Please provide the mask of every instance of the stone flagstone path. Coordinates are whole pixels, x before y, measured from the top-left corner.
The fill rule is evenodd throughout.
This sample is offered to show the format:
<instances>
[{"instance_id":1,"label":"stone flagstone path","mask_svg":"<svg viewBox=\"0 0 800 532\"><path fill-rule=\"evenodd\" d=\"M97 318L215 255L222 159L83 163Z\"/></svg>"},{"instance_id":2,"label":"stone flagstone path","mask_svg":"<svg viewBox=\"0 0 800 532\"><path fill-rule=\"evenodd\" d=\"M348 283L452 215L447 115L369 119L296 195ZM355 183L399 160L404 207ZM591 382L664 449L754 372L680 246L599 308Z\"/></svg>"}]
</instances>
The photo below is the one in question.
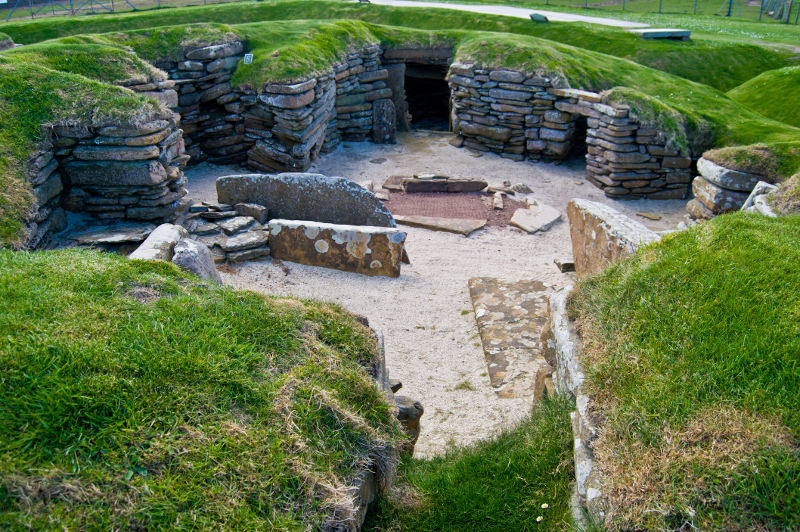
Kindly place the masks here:
<instances>
[{"instance_id":1,"label":"stone flagstone path","mask_svg":"<svg viewBox=\"0 0 800 532\"><path fill-rule=\"evenodd\" d=\"M545 382L553 370L543 357L542 331L547 321L548 298L553 291L551 285L539 281L529 280L509 282L487 277L469 279L469 288L486 361L491 385L499 396L504 398L521 397L531 397L537 401L544 394Z\"/></svg>"}]
</instances>

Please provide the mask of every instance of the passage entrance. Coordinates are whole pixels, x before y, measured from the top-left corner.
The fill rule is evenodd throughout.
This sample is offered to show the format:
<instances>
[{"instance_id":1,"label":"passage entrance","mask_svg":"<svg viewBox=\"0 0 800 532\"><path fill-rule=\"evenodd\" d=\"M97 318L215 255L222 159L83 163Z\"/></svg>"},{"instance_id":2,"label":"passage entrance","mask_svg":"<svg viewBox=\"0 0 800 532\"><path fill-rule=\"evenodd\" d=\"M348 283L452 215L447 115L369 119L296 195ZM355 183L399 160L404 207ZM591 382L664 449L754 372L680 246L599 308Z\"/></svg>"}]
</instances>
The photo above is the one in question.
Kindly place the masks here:
<instances>
[{"instance_id":1,"label":"passage entrance","mask_svg":"<svg viewBox=\"0 0 800 532\"><path fill-rule=\"evenodd\" d=\"M414 128L446 131L450 129L449 117L450 111L450 89L445 79L447 72L447 66L406 63L405 87L406 97L412 119L411 124Z\"/></svg>"}]
</instances>

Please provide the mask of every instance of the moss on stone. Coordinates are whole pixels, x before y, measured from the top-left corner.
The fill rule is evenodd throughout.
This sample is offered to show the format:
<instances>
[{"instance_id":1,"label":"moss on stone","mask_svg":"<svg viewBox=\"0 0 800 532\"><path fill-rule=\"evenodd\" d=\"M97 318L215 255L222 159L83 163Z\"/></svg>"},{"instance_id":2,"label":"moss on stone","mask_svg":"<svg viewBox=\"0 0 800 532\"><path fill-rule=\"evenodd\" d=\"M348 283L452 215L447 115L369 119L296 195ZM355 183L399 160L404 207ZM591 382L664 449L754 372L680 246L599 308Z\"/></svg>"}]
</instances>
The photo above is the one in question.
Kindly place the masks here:
<instances>
[{"instance_id":1,"label":"moss on stone","mask_svg":"<svg viewBox=\"0 0 800 532\"><path fill-rule=\"evenodd\" d=\"M800 174L797 174L792 177L780 185L778 189L774 193L769 196L768 201L778 215L800 214Z\"/></svg>"}]
</instances>

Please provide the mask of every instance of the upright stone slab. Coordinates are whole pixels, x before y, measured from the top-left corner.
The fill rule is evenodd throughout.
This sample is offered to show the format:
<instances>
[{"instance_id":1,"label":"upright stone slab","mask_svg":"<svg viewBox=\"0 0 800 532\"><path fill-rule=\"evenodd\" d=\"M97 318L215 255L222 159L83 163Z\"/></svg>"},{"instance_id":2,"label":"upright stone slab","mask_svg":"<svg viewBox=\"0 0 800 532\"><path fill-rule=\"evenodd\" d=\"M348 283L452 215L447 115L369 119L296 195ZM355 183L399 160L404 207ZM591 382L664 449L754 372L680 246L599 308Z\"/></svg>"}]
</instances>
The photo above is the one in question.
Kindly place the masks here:
<instances>
[{"instance_id":1,"label":"upright stone slab","mask_svg":"<svg viewBox=\"0 0 800 532\"><path fill-rule=\"evenodd\" d=\"M140 260L150 260L171 261L173 257L174 248L179 241L188 236L187 230L181 226L166 223L157 227L137 249L129 255L129 258Z\"/></svg>"},{"instance_id":2,"label":"upright stone slab","mask_svg":"<svg viewBox=\"0 0 800 532\"><path fill-rule=\"evenodd\" d=\"M282 173L278 174L257 174L226 176L218 178L216 182L218 201L229 204L254 203L268 207L271 216L275 218L294 220L303 220L333 224L396 227L395 222L391 214L381 201L372 193L350 180L340 177L327 177L321 174L303 173Z\"/></svg>"},{"instance_id":3,"label":"upright stone slab","mask_svg":"<svg viewBox=\"0 0 800 532\"><path fill-rule=\"evenodd\" d=\"M402 254L406 233L396 229L383 227L342 225L316 222L281 219L275 219L269 222L269 238L271 253L274 258L310 265L337 269L374 276L398 277L400 273Z\"/></svg>"},{"instance_id":4,"label":"upright stone slab","mask_svg":"<svg viewBox=\"0 0 800 532\"><path fill-rule=\"evenodd\" d=\"M599 272L607 266L632 254L642 245L658 241L660 236L640 223L605 205L581 199L573 199L567 206L575 267L578 276Z\"/></svg>"}]
</instances>

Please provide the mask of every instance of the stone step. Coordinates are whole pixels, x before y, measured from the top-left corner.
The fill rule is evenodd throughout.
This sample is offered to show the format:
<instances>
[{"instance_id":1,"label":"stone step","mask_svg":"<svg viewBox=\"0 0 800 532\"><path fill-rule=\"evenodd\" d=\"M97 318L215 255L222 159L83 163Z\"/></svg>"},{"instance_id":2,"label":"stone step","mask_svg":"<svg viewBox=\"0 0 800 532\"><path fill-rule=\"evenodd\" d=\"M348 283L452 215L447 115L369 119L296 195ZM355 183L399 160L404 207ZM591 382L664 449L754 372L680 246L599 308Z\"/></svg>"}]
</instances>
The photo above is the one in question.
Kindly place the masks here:
<instances>
[{"instance_id":1,"label":"stone step","mask_svg":"<svg viewBox=\"0 0 800 532\"><path fill-rule=\"evenodd\" d=\"M492 278L483 277L470 279L469 288L492 388L501 398L531 397L535 400L540 400L544 393L546 380L551 376L553 369L544 358L544 344L541 336L548 319L548 300L553 291L551 286L540 281L528 280L510 282Z\"/></svg>"}]
</instances>

